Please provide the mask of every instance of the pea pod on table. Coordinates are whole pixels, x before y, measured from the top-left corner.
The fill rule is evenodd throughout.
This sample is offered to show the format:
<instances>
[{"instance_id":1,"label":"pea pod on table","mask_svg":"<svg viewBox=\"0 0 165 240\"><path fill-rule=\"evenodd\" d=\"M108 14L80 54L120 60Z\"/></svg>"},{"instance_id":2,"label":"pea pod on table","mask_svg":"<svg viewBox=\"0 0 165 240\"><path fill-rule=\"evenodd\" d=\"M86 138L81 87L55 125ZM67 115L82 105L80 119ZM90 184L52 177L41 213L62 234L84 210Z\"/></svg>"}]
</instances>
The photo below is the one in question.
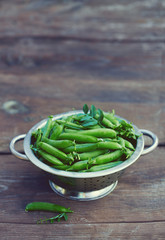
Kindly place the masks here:
<instances>
[{"instance_id":1,"label":"pea pod on table","mask_svg":"<svg viewBox=\"0 0 165 240\"><path fill-rule=\"evenodd\" d=\"M47 211L59 213L65 212L66 213L73 213L73 211L69 208L67 208L63 206L51 203L45 202L33 202L28 204L27 203L25 210L26 211Z\"/></svg>"}]
</instances>

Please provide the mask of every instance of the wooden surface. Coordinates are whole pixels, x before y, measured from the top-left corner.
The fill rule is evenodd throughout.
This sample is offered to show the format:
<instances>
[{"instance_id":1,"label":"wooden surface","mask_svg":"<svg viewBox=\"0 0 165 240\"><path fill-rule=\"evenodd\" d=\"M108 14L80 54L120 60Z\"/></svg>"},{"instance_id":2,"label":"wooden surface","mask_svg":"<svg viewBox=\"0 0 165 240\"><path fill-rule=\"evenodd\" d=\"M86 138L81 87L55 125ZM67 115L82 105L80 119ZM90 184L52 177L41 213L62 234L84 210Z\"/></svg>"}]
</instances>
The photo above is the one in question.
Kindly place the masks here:
<instances>
[{"instance_id":1,"label":"wooden surface","mask_svg":"<svg viewBox=\"0 0 165 240\"><path fill-rule=\"evenodd\" d=\"M155 0L150 1L112 0L69 1L48 0L29 1L9 0L0 2L0 127L0 240L61 239L75 240L100 239L161 240L165 239L165 177L165 166L164 162L165 148L165 37L164 30L165 5L163 1ZM84 103L92 104L106 111L114 109L117 114L131 121L141 129L147 129L154 132L159 137L159 146L152 153L142 156L122 175L116 188L111 194L99 200L87 202L79 202L63 198L54 193L50 188L47 179L39 169L29 162L18 159L10 153L9 144L14 136L27 132L37 122L51 114L55 114L75 109L81 109ZM40 212L24 213L25 205L32 201L48 201L71 207L75 212L69 215L69 219L60 223L37 225L35 221L46 215ZM22 152L22 147L20 143L18 149ZM46 216L53 216L49 212Z\"/></svg>"}]
</instances>

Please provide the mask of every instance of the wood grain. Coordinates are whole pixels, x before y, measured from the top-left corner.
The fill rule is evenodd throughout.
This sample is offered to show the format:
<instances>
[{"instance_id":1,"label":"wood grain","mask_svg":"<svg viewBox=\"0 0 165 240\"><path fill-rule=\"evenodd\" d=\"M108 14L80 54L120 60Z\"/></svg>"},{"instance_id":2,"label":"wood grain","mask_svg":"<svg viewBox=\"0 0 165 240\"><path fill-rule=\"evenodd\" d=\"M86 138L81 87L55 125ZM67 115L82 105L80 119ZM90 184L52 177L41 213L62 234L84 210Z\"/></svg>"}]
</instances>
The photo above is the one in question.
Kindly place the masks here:
<instances>
[{"instance_id":1,"label":"wood grain","mask_svg":"<svg viewBox=\"0 0 165 240\"><path fill-rule=\"evenodd\" d=\"M23 37L9 38L2 41L0 39L0 67L1 73L5 73L5 75L0 75L2 83L4 77L6 81L10 76L5 76L12 73L14 73L21 76L21 80L25 76L49 73L51 78L51 76L59 79L68 77L75 79L83 78L86 82L91 79L98 80L104 80L108 81L113 80L119 80L123 82L125 80L137 80L140 82L153 80L152 81L160 82L164 77L164 65L163 63L164 59L165 45L162 43L124 43L116 42L112 43L80 41L65 40L50 38L38 38L28 37Z\"/></svg>"},{"instance_id":2,"label":"wood grain","mask_svg":"<svg viewBox=\"0 0 165 240\"><path fill-rule=\"evenodd\" d=\"M73 224L67 225L69 224L47 225L42 225L27 224L29 225L19 224L8 223L6 224L0 223L1 240L6 240L15 239L22 240L22 234L25 240L28 240L32 238L35 240L41 239L48 240L55 240L53 239L61 240L65 239L70 240L86 240L90 239L92 240L96 239L103 240L107 240L111 239L115 240L119 240L135 239L140 240L144 238L152 240L163 240L165 233L164 227L164 223L160 222L156 222L152 223L124 223L118 224L114 223L96 224L95 223L89 224Z\"/></svg>"},{"instance_id":3,"label":"wood grain","mask_svg":"<svg viewBox=\"0 0 165 240\"><path fill-rule=\"evenodd\" d=\"M159 222L164 221L165 209L165 204L164 199L165 195L164 190L165 185L164 178L165 171L164 162L164 148L158 148L151 153L140 157L139 160L127 169L125 173L122 175L116 188L112 193L105 197L96 201L84 202L78 202L73 200L69 200L59 196L51 190L47 179L44 173L30 162L18 159L10 155L0 155L0 162L1 166L0 173L0 190L1 194L0 209L4 209L0 213L1 222L6 223L36 223L37 220L46 216L52 216L52 213L45 214L41 212L25 213L24 209L27 203L34 201L47 201L56 203L68 207L74 210L74 213L69 215L68 224L73 224L112 223L137 222Z\"/></svg>"},{"instance_id":4,"label":"wood grain","mask_svg":"<svg viewBox=\"0 0 165 240\"><path fill-rule=\"evenodd\" d=\"M2 37L25 36L43 36L68 38L68 37L82 40L127 41L149 41L153 42L158 41L164 41L164 9L165 7L163 1L154 0L150 1L145 0L143 1L134 1L128 0L123 2L119 1L109 0L102 2L98 0L86 1L54 1L28 1L24 2L14 1L2 1L1 4L0 18L1 22L0 31Z\"/></svg>"}]
</instances>

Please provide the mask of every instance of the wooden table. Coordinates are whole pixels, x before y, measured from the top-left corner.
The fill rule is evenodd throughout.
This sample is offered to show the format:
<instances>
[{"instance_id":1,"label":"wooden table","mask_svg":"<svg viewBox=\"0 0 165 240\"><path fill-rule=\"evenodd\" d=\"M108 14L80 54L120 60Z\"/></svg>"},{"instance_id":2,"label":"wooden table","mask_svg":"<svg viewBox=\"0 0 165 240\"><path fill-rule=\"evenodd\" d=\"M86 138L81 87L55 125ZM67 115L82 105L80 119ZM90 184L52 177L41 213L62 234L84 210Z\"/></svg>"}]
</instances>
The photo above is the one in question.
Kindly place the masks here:
<instances>
[{"instance_id":1,"label":"wooden table","mask_svg":"<svg viewBox=\"0 0 165 240\"><path fill-rule=\"evenodd\" d=\"M16 1L1 1L0 6L0 127L0 240L61 239L73 240L84 239L123 239L133 239L156 240L165 239L165 144L165 40L164 22L165 14L165 5L163 1L135 1L128 0L122 1L117 0L63 1L54 0L44 1ZM48 181L41 171L30 162L21 160L14 157L9 150L9 143L14 136L27 132L36 123L49 115L82 108L84 103L91 104L106 111L115 110L117 114L126 118L131 121L141 129L147 129L158 135L159 145L152 153L140 157L138 161L132 165L120 179L118 185L112 193L101 199L95 201L83 202L68 200L56 194L50 189ZM36 221L46 215L41 212L25 213L26 204L33 201L47 201L71 207L75 212L69 215L69 220L58 223L37 225ZM23 146L17 146L20 151ZM53 216L49 212L46 216Z\"/></svg>"}]
</instances>

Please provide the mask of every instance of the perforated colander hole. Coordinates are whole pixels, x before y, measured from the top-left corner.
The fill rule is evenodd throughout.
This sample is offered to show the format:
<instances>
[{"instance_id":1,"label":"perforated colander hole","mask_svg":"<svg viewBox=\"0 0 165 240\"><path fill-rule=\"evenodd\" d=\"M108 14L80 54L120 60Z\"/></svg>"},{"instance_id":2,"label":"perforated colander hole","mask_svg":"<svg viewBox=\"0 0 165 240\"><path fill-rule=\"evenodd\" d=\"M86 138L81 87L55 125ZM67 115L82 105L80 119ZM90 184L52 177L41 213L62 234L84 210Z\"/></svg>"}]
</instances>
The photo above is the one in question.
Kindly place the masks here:
<instances>
[{"instance_id":1,"label":"perforated colander hole","mask_svg":"<svg viewBox=\"0 0 165 240\"><path fill-rule=\"evenodd\" d=\"M116 173L116 178L118 178L121 174L121 172L117 172L119 173Z\"/></svg>"}]
</instances>

